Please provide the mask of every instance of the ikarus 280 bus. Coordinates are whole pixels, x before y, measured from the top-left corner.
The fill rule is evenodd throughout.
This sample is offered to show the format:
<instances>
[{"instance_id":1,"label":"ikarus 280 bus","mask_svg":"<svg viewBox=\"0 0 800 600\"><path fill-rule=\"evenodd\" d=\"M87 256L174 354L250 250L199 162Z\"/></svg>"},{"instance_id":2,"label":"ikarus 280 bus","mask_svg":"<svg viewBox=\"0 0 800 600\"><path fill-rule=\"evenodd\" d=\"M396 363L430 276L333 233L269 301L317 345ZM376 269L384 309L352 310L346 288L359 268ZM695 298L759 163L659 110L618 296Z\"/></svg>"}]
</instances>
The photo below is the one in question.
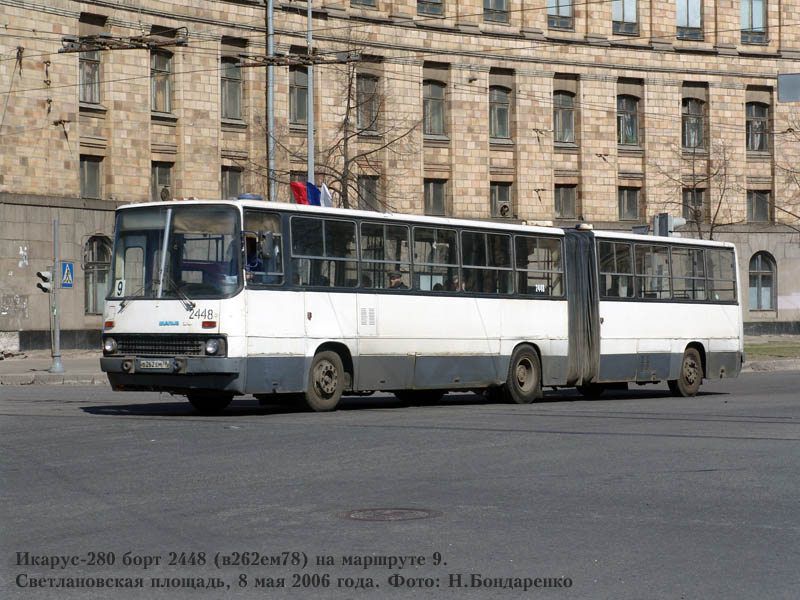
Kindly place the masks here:
<instances>
[{"instance_id":1,"label":"ikarus 280 bus","mask_svg":"<svg viewBox=\"0 0 800 600\"><path fill-rule=\"evenodd\" d=\"M382 390L410 400L432 401L451 390L478 390L522 404L540 399L543 387L576 387L587 396L601 393L604 388L666 381L675 395L694 396L704 378L735 377L742 366L742 325L735 247L724 243L575 229L552 228L270 203L256 200L178 201L130 205L117 209L111 290L105 304L102 366L115 390L153 390L185 395L195 408L206 413L223 410L236 395L296 400L314 411L334 410L343 394Z\"/></svg>"}]
</instances>

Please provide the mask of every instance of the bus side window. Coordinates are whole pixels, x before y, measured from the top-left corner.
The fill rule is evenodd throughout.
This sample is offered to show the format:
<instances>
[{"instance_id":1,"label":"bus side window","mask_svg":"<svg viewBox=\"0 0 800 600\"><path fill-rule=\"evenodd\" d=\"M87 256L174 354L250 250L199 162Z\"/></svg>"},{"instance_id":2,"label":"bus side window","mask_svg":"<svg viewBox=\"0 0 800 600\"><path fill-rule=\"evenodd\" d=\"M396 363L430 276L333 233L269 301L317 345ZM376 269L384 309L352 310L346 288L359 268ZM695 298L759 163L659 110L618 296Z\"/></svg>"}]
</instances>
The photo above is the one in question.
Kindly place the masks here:
<instances>
[{"instance_id":1,"label":"bus side window","mask_svg":"<svg viewBox=\"0 0 800 600\"><path fill-rule=\"evenodd\" d=\"M245 210L244 228L246 232L246 242L245 255L248 286L261 284L278 285L283 283L284 277L282 246L281 220L279 214L256 210Z\"/></svg>"},{"instance_id":2,"label":"bus side window","mask_svg":"<svg viewBox=\"0 0 800 600\"><path fill-rule=\"evenodd\" d=\"M563 267L561 249L561 240L556 238L527 236L517 235L515 238L516 272L518 293L526 296L560 297L564 295L563 283Z\"/></svg>"},{"instance_id":3,"label":"bus side window","mask_svg":"<svg viewBox=\"0 0 800 600\"><path fill-rule=\"evenodd\" d=\"M627 243L600 241L598 245L598 268L600 276L600 296L608 298L630 298L634 296L633 274L631 244Z\"/></svg>"}]
</instances>

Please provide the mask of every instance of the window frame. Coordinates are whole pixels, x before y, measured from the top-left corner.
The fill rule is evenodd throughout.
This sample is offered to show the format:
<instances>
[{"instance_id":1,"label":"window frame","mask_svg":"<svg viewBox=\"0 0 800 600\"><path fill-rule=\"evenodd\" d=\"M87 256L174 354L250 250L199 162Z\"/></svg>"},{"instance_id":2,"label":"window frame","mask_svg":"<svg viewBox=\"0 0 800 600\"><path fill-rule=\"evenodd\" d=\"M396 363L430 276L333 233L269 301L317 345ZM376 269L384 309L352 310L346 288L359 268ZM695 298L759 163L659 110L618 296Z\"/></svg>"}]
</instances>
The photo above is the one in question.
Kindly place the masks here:
<instances>
[{"instance_id":1,"label":"window frame","mask_svg":"<svg viewBox=\"0 0 800 600\"><path fill-rule=\"evenodd\" d=\"M221 92L220 113L222 119L238 120L242 120L243 116L244 82L242 75L242 69L237 64L238 60L231 57L221 57L221 63L220 78ZM232 93L235 97L235 101L232 102L230 96Z\"/></svg>"},{"instance_id":2,"label":"window frame","mask_svg":"<svg viewBox=\"0 0 800 600\"><path fill-rule=\"evenodd\" d=\"M101 103L101 90L100 86L101 72L101 52L97 50L92 51L84 51L79 53L79 75L80 79L79 94L79 102L89 104L97 105Z\"/></svg>"},{"instance_id":3,"label":"window frame","mask_svg":"<svg viewBox=\"0 0 800 600\"><path fill-rule=\"evenodd\" d=\"M94 155L80 155L79 164L80 171L79 172L80 190L81 198L94 199L102 199L103 187L102 183L103 167L103 157ZM96 189L96 195L92 195L93 190L89 189L91 182ZM90 172L89 165L97 165L92 167Z\"/></svg>"},{"instance_id":4,"label":"window frame","mask_svg":"<svg viewBox=\"0 0 800 600\"><path fill-rule=\"evenodd\" d=\"M754 101L746 102L745 108L746 120L746 148L747 152L759 152L764 153L770 151L770 133L769 129L770 117L770 105L762 102ZM764 115L750 114L760 109L764 110ZM757 136L761 136L761 144L755 143Z\"/></svg>"},{"instance_id":5,"label":"window frame","mask_svg":"<svg viewBox=\"0 0 800 600\"><path fill-rule=\"evenodd\" d=\"M546 8L548 25L548 29L574 30L574 9L572 0L547 0Z\"/></svg>"},{"instance_id":6,"label":"window frame","mask_svg":"<svg viewBox=\"0 0 800 600\"><path fill-rule=\"evenodd\" d=\"M431 216L447 216L447 184L448 180L444 179L430 178L424 178L424 214ZM435 197L439 185L441 196L441 212L434 211Z\"/></svg>"},{"instance_id":7,"label":"window frame","mask_svg":"<svg viewBox=\"0 0 800 600\"><path fill-rule=\"evenodd\" d=\"M703 18L704 6L703 0L676 0L676 37L681 40L700 41L704 40L704 20ZM680 11L682 3L684 6L685 14L681 15ZM682 23L682 17L686 20ZM698 18L698 22L693 20Z\"/></svg>"},{"instance_id":8,"label":"window frame","mask_svg":"<svg viewBox=\"0 0 800 600\"><path fill-rule=\"evenodd\" d=\"M682 204L682 216L689 222L705 223L705 204L706 188L695 188L687 187L682 189L681 206ZM695 211L699 209L699 218L695 218Z\"/></svg>"},{"instance_id":9,"label":"window frame","mask_svg":"<svg viewBox=\"0 0 800 600\"><path fill-rule=\"evenodd\" d=\"M630 147L640 147L639 112L640 98L629 94L617 94L617 144L621 146ZM632 121L635 140L623 135L626 123L630 123ZM620 105L631 101L633 108Z\"/></svg>"},{"instance_id":10,"label":"window frame","mask_svg":"<svg viewBox=\"0 0 800 600\"><path fill-rule=\"evenodd\" d=\"M764 311L775 312L777 304L777 264L773 257L766 251L757 251L751 258L748 264L748 308L751 312L760 311ZM763 294L765 287L761 282L768 276L771 281L769 288L769 296L770 306L766 307L762 306ZM753 277L756 278L755 294L756 306L753 306ZM762 263L766 263L766 268L762 268Z\"/></svg>"},{"instance_id":11,"label":"window frame","mask_svg":"<svg viewBox=\"0 0 800 600\"><path fill-rule=\"evenodd\" d=\"M762 45L768 43L768 4L767 0L759 0L762 6L761 17L763 25L759 28L753 27L754 17L756 14L754 8L755 0L740 0L740 19L741 35L740 39L742 44L753 44Z\"/></svg>"},{"instance_id":12,"label":"window frame","mask_svg":"<svg viewBox=\"0 0 800 600\"><path fill-rule=\"evenodd\" d=\"M151 112L160 113L171 113L172 107L172 75L174 54L161 50L150 50L150 106ZM165 106L161 106L158 101L159 95L159 84L163 81L163 102ZM157 64L159 58L164 59L166 67L162 67Z\"/></svg>"},{"instance_id":13,"label":"window frame","mask_svg":"<svg viewBox=\"0 0 800 600\"><path fill-rule=\"evenodd\" d=\"M747 189L747 223L770 223L772 220L772 211L771 190L765 190ZM756 214L760 212L765 213L765 218L756 218ZM764 206L762 211L758 211L758 206L762 201Z\"/></svg>"},{"instance_id":14,"label":"window frame","mask_svg":"<svg viewBox=\"0 0 800 600\"><path fill-rule=\"evenodd\" d=\"M576 102L577 94L570 91L556 89L553 93L553 137L555 145L576 145ZM565 127L565 122L569 122L569 128ZM568 99L569 103L564 102Z\"/></svg>"},{"instance_id":15,"label":"window frame","mask_svg":"<svg viewBox=\"0 0 800 600\"><path fill-rule=\"evenodd\" d=\"M556 219L571 220L577 220L579 213L578 206L578 186L575 184L554 184L554 214ZM570 190L572 196L571 200L572 212L573 212L572 216L565 216L563 209L564 207L564 200L563 196L565 190Z\"/></svg>"},{"instance_id":16,"label":"window frame","mask_svg":"<svg viewBox=\"0 0 800 600\"><path fill-rule=\"evenodd\" d=\"M618 35L638 35L639 31L638 14L638 0L612 0L612 33ZM631 19L629 12L634 13ZM633 3L632 9L628 4Z\"/></svg>"},{"instance_id":17,"label":"window frame","mask_svg":"<svg viewBox=\"0 0 800 600\"><path fill-rule=\"evenodd\" d=\"M509 23L509 0L483 0L483 18L485 22L504 23Z\"/></svg>"},{"instance_id":18,"label":"window frame","mask_svg":"<svg viewBox=\"0 0 800 600\"><path fill-rule=\"evenodd\" d=\"M639 221L639 206L641 191L642 187L626 186L618 186L618 197L619 221ZM633 206L635 210L633 216L630 216L629 210L631 205L631 200L629 196L633 194Z\"/></svg>"},{"instance_id":19,"label":"window frame","mask_svg":"<svg viewBox=\"0 0 800 600\"><path fill-rule=\"evenodd\" d=\"M447 136L446 117L446 84L436 80L427 79L423 81L423 134L426 136L439 137L439 138ZM441 120L440 127L434 127L434 117L437 111ZM441 93L441 97L436 97L429 92L438 89Z\"/></svg>"},{"instance_id":20,"label":"window frame","mask_svg":"<svg viewBox=\"0 0 800 600\"><path fill-rule=\"evenodd\" d=\"M82 266L84 273L84 315L103 315L104 301L108 293L113 252L113 242L109 237L101 234L97 234L89 237L84 247ZM101 248L107 253L108 260L98 260ZM102 286L102 293L98 295L99 286Z\"/></svg>"},{"instance_id":21,"label":"window frame","mask_svg":"<svg viewBox=\"0 0 800 600\"><path fill-rule=\"evenodd\" d=\"M161 191L166 188L173 196L173 173L174 163L162 161L151 161L151 200L155 202L162 201L160 196ZM168 180L165 184L160 176L164 173L168 173Z\"/></svg>"},{"instance_id":22,"label":"window frame","mask_svg":"<svg viewBox=\"0 0 800 600\"><path fill-rule=\"evenodd\" d=\"M378 104L379 76L369 73L358 73L356 76L356 92L357 126L360 134L365 135L376 135L378 132L379 108ZM371 88L372 89L368 89L368 81Z\"/></svg>"},{"instance_id":23,"label":"window frame","mask_svg":"<svg viewBox=\"0 0 800 600\"><path fill-rule=\"evenodd\" d=\"M303 66L289 66L289 122L291 126L300 127L307 127L308 123L308 68ZM305 81L299 80L298 75L304 75Z\"/></svg>"},{"instance_id":24,"label":"window frame","mask_svg":"<svg viewBox=\"0 0 800 600\"><path fill-rule=\"evenodd\" d=\"M421 15L444 16L443 4L443 0L417 0L417 13Z\"/></svg>"},{"instance_id":25,"label":"window frame","mask_svg":"<svg viewBox=\"0 0 800 600\"><path fill-rule=\"evenodd\" d=\"M505 86L499 85L493 85L489 87L489 134L491 139L498 140L512 140L511 127L512 98L513 90ZM497 130L505 127L505 132ZM504 94L505 100L499 95Z\"/></svg>"},{"instance_id":26,"label":"window frame","mask_svg":"<svg viewBox=\"0 0 800 600\"><path fill-rule=\"evenodd\" d=\"M685 97L682 99L681 112L681 141L683 150L691 152L706 149L707 117L707 102L693 97ZM691 145L691 134L692 130L699 139L697 145Z\"/></svg>"},{"instance_id":27,"label":"window frame","mask_svg":"<svg viewBox=\"0 0 800 600\"><path fill-rule=\"evenodd\" d=\"M224 165L221 168L221 177L222 199L235 199L242 194L242 179L243 171L241 168ZM235 195L232 195L230 191L230 178L233 173L236 173L238 181L236 186L238 190Z\"/></svg>"}]
</instances>

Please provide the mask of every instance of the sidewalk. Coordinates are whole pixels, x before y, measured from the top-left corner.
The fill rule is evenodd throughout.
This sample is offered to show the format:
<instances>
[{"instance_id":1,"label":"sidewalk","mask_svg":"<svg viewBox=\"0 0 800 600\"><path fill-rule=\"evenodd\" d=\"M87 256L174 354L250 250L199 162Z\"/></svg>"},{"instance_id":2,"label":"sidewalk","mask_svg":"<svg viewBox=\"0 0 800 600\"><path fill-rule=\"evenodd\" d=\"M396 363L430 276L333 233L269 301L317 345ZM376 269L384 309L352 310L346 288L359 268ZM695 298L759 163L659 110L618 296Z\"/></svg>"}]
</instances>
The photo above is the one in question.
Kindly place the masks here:
<instances>
[{"instance_id":1,"label":"sidewalk","mask_svg":"<svg viewBox=\"0 0 800 600\"><path fill-rule=\"evenodd\" d=\"M67 384L92 385L108 385L107 375L101 371L99 362L102 352L98 350L62 350L62 363L66 372L59 374L53 374L48 371L52 363L50 350L36 350L12 355L0 361L0 385ZM800 371L800 358L785 358L770 357L746 360L742 372ZM772 345L777 347L787 342L798 342L797 336L772 336L761 338L747 336L745 340L746 346L758 345L759 348L767 348Z\"/></svg>"}]
</instances>

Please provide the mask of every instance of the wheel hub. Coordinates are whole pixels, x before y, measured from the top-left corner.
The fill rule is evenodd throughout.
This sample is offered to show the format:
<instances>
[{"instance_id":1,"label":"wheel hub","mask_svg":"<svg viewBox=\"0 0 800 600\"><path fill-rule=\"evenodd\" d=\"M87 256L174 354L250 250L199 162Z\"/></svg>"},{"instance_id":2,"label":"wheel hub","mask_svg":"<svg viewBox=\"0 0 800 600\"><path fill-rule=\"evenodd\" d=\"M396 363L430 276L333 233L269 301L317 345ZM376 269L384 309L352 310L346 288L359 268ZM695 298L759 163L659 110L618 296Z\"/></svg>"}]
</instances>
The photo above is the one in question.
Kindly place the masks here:
<instances>
[{"instance_id":1,"label":"wheel hub","mask_svg":"<svg viewBox=\"0 0 800 600\"><path fill-rule=\"evenodd\" d=\"M323 394L330 397L336 390L338 383L338 374L334 365L327 361L321 361L315 368L314 378L317 389Z\"/></svg>"}]
</instances>

